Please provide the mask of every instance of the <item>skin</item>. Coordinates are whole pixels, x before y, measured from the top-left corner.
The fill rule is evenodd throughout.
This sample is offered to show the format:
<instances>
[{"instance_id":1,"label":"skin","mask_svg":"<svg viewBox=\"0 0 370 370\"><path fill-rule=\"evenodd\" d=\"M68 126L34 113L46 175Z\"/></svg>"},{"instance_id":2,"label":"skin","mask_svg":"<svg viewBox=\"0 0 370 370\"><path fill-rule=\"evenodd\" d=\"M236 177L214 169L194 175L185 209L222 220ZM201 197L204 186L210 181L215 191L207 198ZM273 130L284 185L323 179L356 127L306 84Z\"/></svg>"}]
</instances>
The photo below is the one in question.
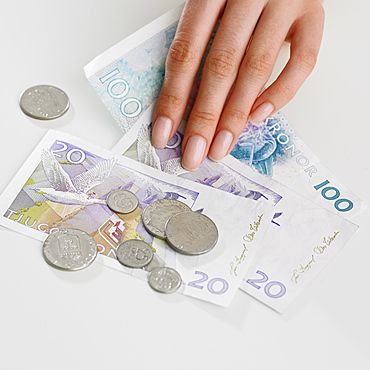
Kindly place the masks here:
<instances>
[{"instance_id":1,"label":"skin","mask_svg":"<svg viewBox=\"0 0 370 370\"><path fill-rule=\"evenodd\" d=\"M166 61L166 73L162 89L158 99L153 119L152 144L156 147L163 148L176 132L183 117L194 79L217 21L219 25L214 41L205 62L198 94L187 124L182 147L182 166L188 170L196 170L206 156L215 161L219 161L232 150L247 121L257 124L280 109L291 100L315 66L323 33L324 11L320 1L316 0L187 0L177 31ZM284 40L290 42L290 57L285 67L275 81L260 95L262 90L270 76Z\"/></svg>"}]
</instances>

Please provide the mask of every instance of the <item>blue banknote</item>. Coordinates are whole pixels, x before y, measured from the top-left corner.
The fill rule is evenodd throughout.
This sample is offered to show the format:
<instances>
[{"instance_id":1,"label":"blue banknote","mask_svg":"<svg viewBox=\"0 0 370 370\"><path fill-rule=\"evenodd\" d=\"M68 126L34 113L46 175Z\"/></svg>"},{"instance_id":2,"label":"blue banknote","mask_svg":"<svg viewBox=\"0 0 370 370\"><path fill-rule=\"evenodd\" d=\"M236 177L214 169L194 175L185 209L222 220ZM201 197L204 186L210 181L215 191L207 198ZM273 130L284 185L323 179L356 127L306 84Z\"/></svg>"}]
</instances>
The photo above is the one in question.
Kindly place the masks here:
<instances>
[{"instance_id":1,"label":"blue banknote","mask_svg":"<svg viewBox=\"0 0 370 370\"><path fill-rule=\"evenodd\" d=\"M157 97L160 91L164 76L165 68L165 60L170 46L175 34L177 27L177 21L175 21L167 27L156 34L152 35L134 48L130 49L131 44L127 45L123 42L120 46L124 55L115 59L112 54L113 60L106 65L102 66L99 57L88 66L84 68L90 83L125 134L130 129Z\"/></svg>"},{"instance_id":2,"label":"blue banknote","mask_svg":"<svg viewBox=\"0 0 370 370\"><path fill-rule=\"evenodd\" d=\"M175 33L181 11L181 7L162 16L93 60L85 69L86 76L95 90L125 134L134 128L135 124L156 100L163 81L166 56ZM278 181L321 206L348 219L363 211L367 206L352 192L324 165L320 161L296 133L282 112L278 112L256 126L246 121L246 125L231 154L244 164L264 175ZM195 79L183 121L185 124L195 101L201 77L202 65ZM181 160L169 158L164 162L163 157L168 154L157 152L161 160L161 167L166 166L165 172L178 171ZM176 141L181 139L179 133L168 145L176 145ZM207 160L202 167L204 169L210 166ZM179 148L176 155L182 155Z\"/></svg>"}]
</instances>

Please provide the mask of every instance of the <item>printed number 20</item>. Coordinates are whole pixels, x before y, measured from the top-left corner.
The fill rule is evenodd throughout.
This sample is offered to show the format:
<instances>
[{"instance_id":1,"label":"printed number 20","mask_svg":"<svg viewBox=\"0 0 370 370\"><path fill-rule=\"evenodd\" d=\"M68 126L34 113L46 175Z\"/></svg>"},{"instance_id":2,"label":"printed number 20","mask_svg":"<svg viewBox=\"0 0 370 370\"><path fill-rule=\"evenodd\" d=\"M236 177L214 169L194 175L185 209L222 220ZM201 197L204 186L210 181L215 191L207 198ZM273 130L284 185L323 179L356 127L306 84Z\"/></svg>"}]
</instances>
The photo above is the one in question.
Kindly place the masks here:
<instances>
[{"instance_id":1,"label":"printed number 20","mask_svg":"<svg viewBox=\"0 0 370 370\"><path fill-rule=\"evenodd\" d=\"M269 279L267 275L263 272L259 270L255 272L263 277L256 279L248 279L246 282L251 285L257 289L261 289L261 286L256 284L258 284L269 282L267 283L264 288L265 293L268 297L273 298L279 298L283 296L286 292L286 288L284 284L281 283L276 281L272 281L268 282L268 281ZM274 294L270 292L275 285L279 288L279 291Z\"/></svg>"},{"instance_id":2,"label":"printed number 20","mask_svg":"<svg viewBox=\"0 0 370 370\"><path fill-rule=\"evenodd\" d=\"M75 164L79 164L85 161L86 157L86 155L81 149L75 148L68 150L68 146L67 144L63 142L58 141L55 143L59 145L62 147L58 149L54 149L53 152L55 156L61 158L62 156L60 153L68 152L66 154L66 159L71 163Z\"/></svg>"},{"instance_id":3,"label":"printed number 20","mask_svg":"<svg viewBox=\"0 0 370 370\"><path fill-rule=\"evenodd\" d=\"M205 286L199 284L206 282L207 280L208 282L207 285L207 289L213 294L221 294L225 293L228 289L229 285L227 281L221 278L214 278L208 281L208 280L208 275L203 272L199 271L195 271L195 274L198 274L202 276L200 279L190 282L189 283L188 285L198 289L203 289L204 287ZM217 289L216 290L215 285L219 285Z\"/></svg>"}]
</instances>

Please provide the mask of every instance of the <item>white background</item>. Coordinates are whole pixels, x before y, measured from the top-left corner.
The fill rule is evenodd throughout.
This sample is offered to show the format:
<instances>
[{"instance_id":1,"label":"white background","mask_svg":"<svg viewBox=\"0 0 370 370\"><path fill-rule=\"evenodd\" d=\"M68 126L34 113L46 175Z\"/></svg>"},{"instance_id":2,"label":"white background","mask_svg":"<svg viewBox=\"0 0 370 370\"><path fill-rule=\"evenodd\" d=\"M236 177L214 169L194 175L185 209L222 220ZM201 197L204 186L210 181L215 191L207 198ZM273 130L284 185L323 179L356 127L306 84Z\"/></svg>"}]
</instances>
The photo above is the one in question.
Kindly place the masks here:
<instances>
[{"instance_id":1,"label":"white background","mask_svg":"<svg viewBox=\"0 0 370 370\"><path fill-rule=\"evenodd\" d=\"M41 243L0 227L0 369L14 369L224 369L237 368L286 370L325 369L370 369L370 271L369 210L353 219L361 228L340 253L282 316L239 290L230 308L225 309L177 294L163 296L152 291L146 283L96 264L81 272L69 273L54 270L44 262L41 252ZM181 0L111 0L107 1L67 0L62 1L40 0L29 1L15 0L2 3L0 19L1 50L0 119L1 124L0 149L1 166L0 191L4 189L48 129L52 128L80 136L109 150L119 139L122 133L85 78L82 67L93 58L131 33L178 4ZM369 140L370 71L370 29L368 19L370 4L367 0L347 1L327 0L325 34L317 67L293 101L283 110L292 125L316 155L356 194L370 206ZM63 118L48 122L33 120L22 113L18 105L18 97L23 90L36 84L52 84L65 90L71 99L71 109ZM286 47L281 55L277 69L281 67L287 53Z\"/></svg>"}]
</instances>

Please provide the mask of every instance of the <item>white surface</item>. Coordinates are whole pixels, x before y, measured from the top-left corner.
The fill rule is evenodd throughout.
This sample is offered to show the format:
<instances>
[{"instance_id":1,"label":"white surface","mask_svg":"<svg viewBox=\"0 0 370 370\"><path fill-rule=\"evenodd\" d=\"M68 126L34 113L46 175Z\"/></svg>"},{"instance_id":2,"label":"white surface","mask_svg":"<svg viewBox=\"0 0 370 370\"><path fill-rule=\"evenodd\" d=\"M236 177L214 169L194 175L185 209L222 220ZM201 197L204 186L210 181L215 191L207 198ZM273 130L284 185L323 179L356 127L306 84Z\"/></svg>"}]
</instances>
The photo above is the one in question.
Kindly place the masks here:
<instances>
[{"instance_id":1,"label":"white surface","mask_svg":"<svg viewBox=\"0 0 370 370\"><path fill-rule=\"evenodd\" d=\"M177 294L165 296L152 292L146 283L96 264L79 273L65 273L50 268L41 257L41 243L6 229L0 228L0 277L1 295L0 318L0 369L110 369L117 368L140 369L223 369L238 368L287 370L324 369L370 369L370 302L369 298L370 272L369 210L354 219L361 228L339 254L309 287L282 316L240 291L231 306L225 309ZM0 191L4 189L49 127L80 136L109 150L121 136L120 130L84 77L83 66L97 55L142 26L181 2L177 0L152 0L71 1L55 2L43 0L29 1L9 1L2 6L0 25L1 59L0 118L3 132L0 138L0 156L3 162ZM283 110L288 119L313 151L349 188L370 206L369 125L370 29L368 21L370 2L362 0L356 2L327 0L325 34L318 64L314 72L293 101ZM18 105L19 94L25 89L36 84L51 84L66 90L73 106L63 118L48 122L33 120L22 113Z\"/></svg>"}]
</instances>

